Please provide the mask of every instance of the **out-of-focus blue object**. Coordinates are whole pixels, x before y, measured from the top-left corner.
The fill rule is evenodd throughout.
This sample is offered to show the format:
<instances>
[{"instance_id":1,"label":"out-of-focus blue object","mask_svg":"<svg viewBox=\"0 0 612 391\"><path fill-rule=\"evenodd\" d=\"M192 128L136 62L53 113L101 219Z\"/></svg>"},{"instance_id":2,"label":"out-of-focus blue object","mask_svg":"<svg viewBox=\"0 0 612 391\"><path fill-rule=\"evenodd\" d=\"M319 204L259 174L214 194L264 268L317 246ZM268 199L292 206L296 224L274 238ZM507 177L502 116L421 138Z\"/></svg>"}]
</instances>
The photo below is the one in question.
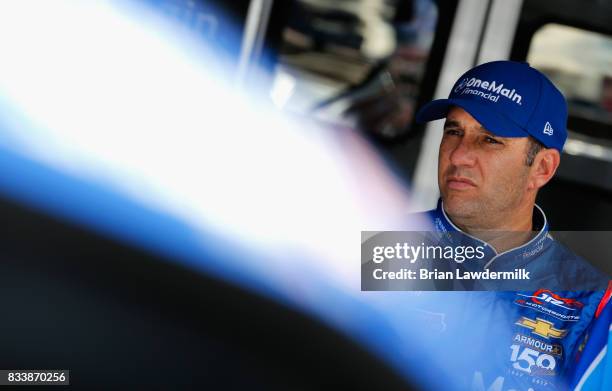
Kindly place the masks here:
<instances>
[{"instance_id":1,"label":"out-of-focus blue object","mask_svg":"<svg viewBox=\"0 0 612 391\"><path fill-rule=\"evenodd\" d=\"M404 305L407 295L400 293L366 295L359 290L359 230L422 227L418 222L407 222L403 213L410 202L404 189L367 144L347 130L328 131L309 125L307 121L282 117L268 108L263 98L251 99L225 83L222 58L211 57L203 45L146 10L124 6L121 2L23 2L0 5L0 47L4 53L0 74L0 192L2 196L189 267L195 272L225 281L291 307L347 335L407 379L418 379L425 388L448 388L453 371L430 356L413 321L414 313ZM428 362L428 370L421 370L422 362Z\"/></svg>"},{"instance_id":2,"label":"out-of-focus blue object","mask_svg":"<svg viewBox=\"0 0 612 391\"><path fill-rule=\"evenodd\" d=\"M608 390L612 389L612 356L608 348L612 345L612 301L609 299L612 292L612 282L602 302L596 318L592 325L588 334L588 339L581 354L579 361L571 375L571 388L580 391L593 391Z\"/></svg>"}]
</instances>

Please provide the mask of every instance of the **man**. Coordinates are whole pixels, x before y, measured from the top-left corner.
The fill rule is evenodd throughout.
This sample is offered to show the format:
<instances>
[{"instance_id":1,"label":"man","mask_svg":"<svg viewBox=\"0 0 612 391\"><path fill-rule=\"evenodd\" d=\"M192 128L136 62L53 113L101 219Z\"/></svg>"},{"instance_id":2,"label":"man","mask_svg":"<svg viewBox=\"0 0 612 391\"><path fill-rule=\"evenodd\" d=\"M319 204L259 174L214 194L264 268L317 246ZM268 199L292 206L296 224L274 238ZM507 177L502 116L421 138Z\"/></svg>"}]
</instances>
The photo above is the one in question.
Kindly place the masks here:
<instances>
[{"instance_id":1,"label":"man","mask_svg":"<svg viewBox=\"0 0 612 391\"><path fill-rule=\"evenodd\" d=\"M461 320L450 320L451 339L468 329L478 341L466 341L466 357L474 358L472 380L467 383L471 388L498 391L510 389L557 389L569 383L567 377L582 338L604 294L609 278L554 240L549 233L545 214L535 203L537 193L554 175L560 163L560 155L567 136L566 124L567 110L564 96L544 75L524 62L496 61L477 66L459 77L447 99L436 100L424 106L416 115L419 122L446 119L439 151L438 181L441 195L437 208L429 213L437 230L461 244L474 243L484 246L485 259L458 265L465 270L510 271L521 268L529 272L530 279L521 281L476 281L463 289L499 291L443 296L444 301L453 301L453 307L462 309Z\"/></svg>"},{"instance_id":2,"label":"man","mask_svg":"<svg viewBox=\"0 0 612 391\"><path fill-rule=\"evenodd\" d=\"M548 289L605 289L608 279L586 262L558 244L548 234L548 225L544 213L535 203L537 193L554 175L560 163L560 155L567 136L566 124L567 110L564 96L544 75L527 64L507 61L497 61L478 66L464 74L455 84L448 99L435 100L423 107L416 115L420 122L446 118L439 154L438 180L441 196L437 209L430 212L437 227L442 230L463 232L473 237L487 242L488 257L483 267L493 270L511 270L523 266L530 271L529 285L545 282ZM508 285L508 289L516 290L516 286Z\"/></svg>"}]
</instances>

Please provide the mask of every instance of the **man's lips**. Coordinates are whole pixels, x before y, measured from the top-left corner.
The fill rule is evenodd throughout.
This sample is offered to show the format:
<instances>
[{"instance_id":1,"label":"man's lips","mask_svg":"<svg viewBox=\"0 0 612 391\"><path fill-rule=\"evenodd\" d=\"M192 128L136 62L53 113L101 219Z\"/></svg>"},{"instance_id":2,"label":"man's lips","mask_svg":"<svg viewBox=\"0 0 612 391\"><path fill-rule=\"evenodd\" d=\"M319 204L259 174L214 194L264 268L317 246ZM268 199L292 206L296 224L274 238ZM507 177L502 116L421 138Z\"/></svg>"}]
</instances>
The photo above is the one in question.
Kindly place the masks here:
<instances>
[{"instance_id":1,"label":"man's lips","mask_svg":"<svg viewBox=\"0 0 612 391\"><path fill-rule=\"evenodd\" d=\"M457 190L461 190L468 189L476 187L476 184L471 180L467 178L461 177L448 177L446 181L448 188Z\"/></svg>"}]
</instances>

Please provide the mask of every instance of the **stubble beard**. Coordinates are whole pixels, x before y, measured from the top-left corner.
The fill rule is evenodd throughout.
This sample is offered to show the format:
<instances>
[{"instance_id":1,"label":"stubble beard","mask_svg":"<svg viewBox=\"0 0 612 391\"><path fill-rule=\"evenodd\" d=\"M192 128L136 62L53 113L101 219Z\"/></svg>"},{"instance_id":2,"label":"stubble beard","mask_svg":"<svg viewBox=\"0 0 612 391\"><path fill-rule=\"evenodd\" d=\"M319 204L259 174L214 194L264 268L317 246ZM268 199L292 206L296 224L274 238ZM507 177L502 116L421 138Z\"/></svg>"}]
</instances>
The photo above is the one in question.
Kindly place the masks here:
<instances>
[{"instance_id":1,"label":"stubble beard","mask_svg":"<svg viewBox=\"0 0 612 391\"><path fill-rule=\"evenodd\" d=\"M475 195L470 196L454 190L447 190L442 193L442 198L444 205L444 209L453 222L463 228L471 227L472 229L491 230L498 230L503 226L505 222L512 218L512 214L516 212L520 206L523 200L526 176L522 176L514 185L508 181L504 182L506 186L500 186L494 193L485 195L479 197Z\"/></svg>"}]
</instances>

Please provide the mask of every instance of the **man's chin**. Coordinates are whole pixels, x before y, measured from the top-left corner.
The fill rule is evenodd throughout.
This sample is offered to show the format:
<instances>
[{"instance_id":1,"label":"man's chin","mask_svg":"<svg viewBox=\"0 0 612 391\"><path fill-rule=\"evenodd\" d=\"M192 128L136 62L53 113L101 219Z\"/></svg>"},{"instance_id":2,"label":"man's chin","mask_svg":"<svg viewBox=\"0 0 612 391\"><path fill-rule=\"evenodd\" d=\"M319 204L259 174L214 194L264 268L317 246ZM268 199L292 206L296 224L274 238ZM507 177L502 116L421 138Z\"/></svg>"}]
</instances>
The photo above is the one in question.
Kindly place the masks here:
<instances>
[{"instance_id":1,"label":"man's chin","mask_svg":"<svg viewBox=\"0 0 612 391\"><path fill-rule=\"evenodd\" d=\"M478 214L480 209L480 204L474 197L470 197L465 194L457 194L457 192L451 192L442 197L445 212L451 217L468 218L472 217Z\"/></svg>"}]
</instances>

